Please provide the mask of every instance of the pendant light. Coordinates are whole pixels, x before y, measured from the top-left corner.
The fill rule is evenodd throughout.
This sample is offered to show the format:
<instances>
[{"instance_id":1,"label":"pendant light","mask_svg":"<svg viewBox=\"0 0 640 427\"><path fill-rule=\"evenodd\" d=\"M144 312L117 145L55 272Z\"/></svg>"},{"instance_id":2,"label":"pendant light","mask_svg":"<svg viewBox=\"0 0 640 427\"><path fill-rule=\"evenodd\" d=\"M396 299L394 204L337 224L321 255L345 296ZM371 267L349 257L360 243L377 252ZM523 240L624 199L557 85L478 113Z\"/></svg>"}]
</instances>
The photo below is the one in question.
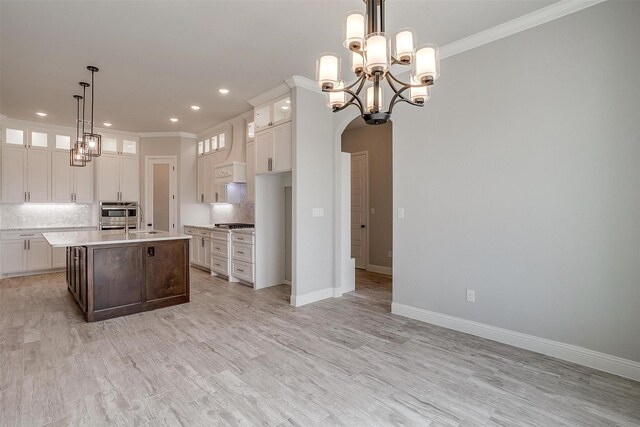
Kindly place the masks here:
<instances>
[{"instance_id":1,"label":"pendant light","mask_svg":"<svg viewBox=\"0 0 640 427\"><path fill-rule=\"evenodd\" d=\"M90 162L92 158L87 153L87 146L85 138L85 114L86 92L86 88L90 86L90 84L85 82L79 82L79 85L83 88L82 105L81 121L82 125L81 131L77 137L75 142L74 147L77 153L83 156L86 162Z\"/></svg>"},{"instance_id":2,"label":"pendant light","mask_svg":"<svg viewBox=\"0 0 640 427\"><path fill-rule=\"evenodd\" d=\"M94 66L88 66L87 68L91 73L91 108L90 131L85 134L83 128L83 138L85 145L85 152L88 157L99 157L101 154L101 135L94 133L94 91L95 87L94 82L94 74L100 70Z\"/></svg>"},{"instance_id":3,"label":"pendant light","mask_svg":"<svg viewBox=\"0 0 640 427\"><path fill-rule=\"evenodd\" d=\"M86 157L80 153L77 149L78 145L77 144L78 140L81 140L80 135L80 100L84 98L79 95L72 96L76 99L77 103L76 126L76 138L70 151L70 166L75 167L82 167L86 166Z\"/></svg>"}]
</instances>

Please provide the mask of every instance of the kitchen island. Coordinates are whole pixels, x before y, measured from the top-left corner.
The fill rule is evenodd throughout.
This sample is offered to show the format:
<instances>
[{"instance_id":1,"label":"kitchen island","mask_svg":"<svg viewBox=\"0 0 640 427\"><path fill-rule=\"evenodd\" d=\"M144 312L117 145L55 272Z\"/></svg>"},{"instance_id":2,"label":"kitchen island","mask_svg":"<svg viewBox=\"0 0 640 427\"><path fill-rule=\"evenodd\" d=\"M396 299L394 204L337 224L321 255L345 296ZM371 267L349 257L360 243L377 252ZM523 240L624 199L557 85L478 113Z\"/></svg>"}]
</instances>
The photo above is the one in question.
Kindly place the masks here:
<instances>
[{"instance_id":1,"label":"kitchen island","mask_svg":"<svg viewBox=\"0 0 640 427\"><path fill-rule=\"evenodd\" d=\"M52 247L66 247L66 277L69 291L73 294L87 321L92 322L189 302L189 241L192 236L158 231L131 231L127 233L119 231L81 231L42 233Z\"/></svg>"}]
</instances>

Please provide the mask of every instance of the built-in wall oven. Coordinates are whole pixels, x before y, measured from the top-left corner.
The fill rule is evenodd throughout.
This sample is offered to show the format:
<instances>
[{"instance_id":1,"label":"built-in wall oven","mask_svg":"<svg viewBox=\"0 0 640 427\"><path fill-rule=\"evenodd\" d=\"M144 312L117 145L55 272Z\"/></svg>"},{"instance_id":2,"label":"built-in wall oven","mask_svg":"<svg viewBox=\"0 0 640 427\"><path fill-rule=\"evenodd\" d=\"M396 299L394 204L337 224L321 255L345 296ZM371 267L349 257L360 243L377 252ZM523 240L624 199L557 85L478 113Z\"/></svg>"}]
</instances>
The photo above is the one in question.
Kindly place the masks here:
<instances>
[{"instance_id":1,"label":"built-in wall oven","mask_svg":"<svg viewBox=\"0 0 640 427\"><path fill-rule=\"evenodd\" d=\"M137 207L130 207L135 202L100 202L99 225L101 230L120 230L125 229L125 225L127 220L127 209L128 211L128 219L129 229L133 230L137 228L139 216Z\"/></svg>"}]
</instances>

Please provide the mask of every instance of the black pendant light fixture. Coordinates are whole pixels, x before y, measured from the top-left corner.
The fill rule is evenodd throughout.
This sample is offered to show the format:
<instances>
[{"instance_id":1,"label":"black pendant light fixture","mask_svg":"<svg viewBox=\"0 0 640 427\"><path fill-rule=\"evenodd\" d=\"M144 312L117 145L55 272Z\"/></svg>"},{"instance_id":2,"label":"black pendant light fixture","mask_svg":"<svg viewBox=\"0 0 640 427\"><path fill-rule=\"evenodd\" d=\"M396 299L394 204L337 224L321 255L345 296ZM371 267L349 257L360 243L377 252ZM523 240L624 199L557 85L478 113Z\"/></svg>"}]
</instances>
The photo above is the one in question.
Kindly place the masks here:
<instances>
[{"instance_id":1,"label":"black pendant light fixture","mask_svg":"<svg viewBox=\"0 0 640 427\"><path fill-rule=\"evenodd\" d=\"M362 117L367 124L377 125L386 123L390 118L395 105L402 102L421 107L431 97L431 87L439 76L439 48L431 43L415 47L415 31L409 28L401 29L396 35L393 56L391 46L391 37L385 30L385 0L364 0L366 7L366 13L351 13L347 18L344 46L350 51L351 69L357 78L354 82L348 84L340 79L341 65L340 57L331 53L322 54L317 60L317 80L323 92L327 93L329 107L335 112L340 111L352 105L358 108ZM412 66L409 82L403 82L391 73L391 66ZM393 94L387 108L383 107L383 92L382 81L386 81ZM366 85L366 99L360 95Z\"/></svg>"},{"instance_id":2,"label":"black pendant light fixture","mask_svg":"<svg viewBox=\"0 0 640 427\"><path fill-rule=\"evenodd\" d=\"M77 142L83 140L80 136L80 100L84 98L79 95L72 96L76 99L77 103L76 126L76 138L70 150L70 166L75 167L82 167L86 166L86 157L80 153L77 149L78 145Z\"/></svg>"},{"instance_id":3,"label":"black pendant light fixture","mask_svg":"<svg viewBox=\"0 0 640 427\"><path fill-rule=\"evenodd\" d=\"M88 157L99 157L101 154L101 135L94 132L94 92L95 88L94 81L94 74L100 70L94 66L88 66L87 68L91 73L91 108L90 131L86 133L83 132L83 138L85 146L85 152Z\"/></svg>"},{"instance_id":4,"label":"black pendant light fixture","mask_svg":"<svg viewBox=\"0 0 640 427\"><path fill-rule=\"evenodd\" d=\"M86 93L86 88L90 86L90 84L85 82L79 82L79 85L83 88L82 105L82 111L80 120L81 124L81 131L75 141L74 148L78 154L84 157L85 163L91 161L92 157L87 154L87 145L84 137L85 135L85 115Z\"/></svg>"}]
</instances>

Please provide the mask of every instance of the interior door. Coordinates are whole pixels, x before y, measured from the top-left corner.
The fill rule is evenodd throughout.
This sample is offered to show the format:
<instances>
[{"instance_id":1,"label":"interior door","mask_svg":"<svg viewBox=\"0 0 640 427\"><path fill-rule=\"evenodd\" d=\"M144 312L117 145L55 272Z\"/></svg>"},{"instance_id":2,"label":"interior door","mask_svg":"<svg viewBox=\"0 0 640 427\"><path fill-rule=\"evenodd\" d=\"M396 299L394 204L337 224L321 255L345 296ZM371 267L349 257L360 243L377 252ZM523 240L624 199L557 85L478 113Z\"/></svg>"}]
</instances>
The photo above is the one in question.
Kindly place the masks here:
<instances>
[{"instance_id":1,"label":"interior door","mask_svg":"<svg viewBox=\"0 0 640 427\"><path fill-rule=\"evenodd\" d=\"M368 157L366 152L352 154L351 161L351 246L352 257L355 259L355 266L359 269L366 269L367 264L368 242L368 174L367 170L368 162Z\"/></svg>"},{"instance_id":2,"label":"interior door","mask_svg":"<svg viewBox=\"0 0 640 427\"><path fill-rule=\"evenodd\" d=\"M175 159L171 158L146 158L146 171L147 175L146 184L147 185L145 206L146 214L145 223L150 224L155 230L170 231L175 231L176 203L175 195L176 185Z\"/></svg>"}]
</instances>

